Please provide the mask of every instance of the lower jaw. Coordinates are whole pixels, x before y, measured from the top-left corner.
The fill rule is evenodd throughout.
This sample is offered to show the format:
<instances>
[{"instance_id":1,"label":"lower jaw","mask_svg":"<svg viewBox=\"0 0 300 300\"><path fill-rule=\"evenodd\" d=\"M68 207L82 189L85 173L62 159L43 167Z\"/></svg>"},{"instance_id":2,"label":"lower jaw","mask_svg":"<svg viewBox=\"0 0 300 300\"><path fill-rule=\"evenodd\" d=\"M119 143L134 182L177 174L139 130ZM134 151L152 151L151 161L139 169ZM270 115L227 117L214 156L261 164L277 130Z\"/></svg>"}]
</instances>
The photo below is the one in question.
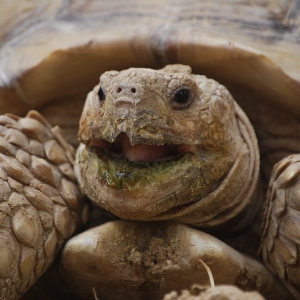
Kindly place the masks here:
<instances>
[{"instance_id":1,"label":"lower jaw","mask_svg":"<svg viewBox=\"0 0 300 300\"><path fill-rule=\"evenodd\" d=\"M211 163L207 164L197 158L195 154L187 153L182 156L172 160L149 163L141 162L131 162L125 159L113 157L105 153L102 150L86 147L79 151L77 157L77 163L81 173L79 181L84 181L79 184L83 187L83 193L87 195L91 200L110 212L123 219L139 220L145 220L170 210L178 209L182 206L197 201L214 189L219 179L223 177L226 170L219 170L216 175L216 168Z\"/></svg>"},{"instance_id":2,"label":"lower jaw","mask_svg":"<svg viewBox=\"0 0 300 300\"><path fill-rule=\"evenodd\" d=\"M130 161L125 158L115 156L104 152L103 150L91 147L89 150L91 154L97 154L98 162L101 166L98 173L99 179L102 183L108 187L119 189L128 190L136 189L136 187L140 185L144 188L153 181L160 182L169 172L173 173L171 169L176 169L191 161L192 154L188 153L184 155L179 155L175 157L162 159L154 162L134 161Z\"/></svg>"}]
</instances>

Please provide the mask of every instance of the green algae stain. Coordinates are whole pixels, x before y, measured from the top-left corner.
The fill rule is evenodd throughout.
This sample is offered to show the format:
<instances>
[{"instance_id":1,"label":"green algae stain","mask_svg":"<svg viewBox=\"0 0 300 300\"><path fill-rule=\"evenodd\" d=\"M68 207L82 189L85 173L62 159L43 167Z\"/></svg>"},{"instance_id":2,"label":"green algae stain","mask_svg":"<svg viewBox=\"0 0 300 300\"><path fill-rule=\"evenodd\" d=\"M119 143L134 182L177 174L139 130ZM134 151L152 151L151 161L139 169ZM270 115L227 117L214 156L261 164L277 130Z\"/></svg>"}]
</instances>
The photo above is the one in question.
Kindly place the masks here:
<instances>
[{"instance_id":1,"label":"green algae stain","mask_svg":"<svg viewBox=\"0 0 300 300\"><path fill-rule=\"evenodd\" d=\"M173 161L149 163L141 162L133 162L119 158L112 158L103 153L102 154L100 160L96 154L92 154L91 160L93 164L97 164L97 174L100 181L107 186L118 189L123 189L130 190L134 189L138 186L141 187L153 182L159 183L165 181L170 175L175 173L188 164L192 162L189 154L177 160Z\"/></svg>"}]
</instances>

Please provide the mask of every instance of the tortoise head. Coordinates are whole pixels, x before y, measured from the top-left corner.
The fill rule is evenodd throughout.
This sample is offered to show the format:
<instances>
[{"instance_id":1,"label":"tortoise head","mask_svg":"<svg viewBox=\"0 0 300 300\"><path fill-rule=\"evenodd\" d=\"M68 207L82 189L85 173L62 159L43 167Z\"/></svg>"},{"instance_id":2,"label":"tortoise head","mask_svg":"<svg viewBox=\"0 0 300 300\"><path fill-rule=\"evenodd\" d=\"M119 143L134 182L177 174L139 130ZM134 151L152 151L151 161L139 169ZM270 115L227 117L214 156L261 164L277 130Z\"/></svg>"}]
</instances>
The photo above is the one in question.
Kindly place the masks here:
<instances>
[{"instance_id":1,"label":"tortoise head","mask_svg":"<svg viewBox=\"0 0 300 300\"><path fill-rule=\"evenodd\" d=\"M249 150L237 120L236 104L227 89L215 81L199 75L192 75L190 66L172 65L159 70L133 68L119 72L115 71L106 72L100 78L100 82L88 96L80 121L79 138L82 143L78 150L76 172L83 192L93 201L121 218L139 220L169 219L184 215L196 204L209 202L206 197L217 191L229 177L237 161L245 163L249 161ZM217 216L224 210L228 210L228 205L219 203L212 215ZM204 216L197 218L198 222L213 218L203 210ZM213 200L218 203L216 195ZM242 203L244 198L237 201ZM239 206L236 202L232 206Z\"/></svg>"}]
</instances>

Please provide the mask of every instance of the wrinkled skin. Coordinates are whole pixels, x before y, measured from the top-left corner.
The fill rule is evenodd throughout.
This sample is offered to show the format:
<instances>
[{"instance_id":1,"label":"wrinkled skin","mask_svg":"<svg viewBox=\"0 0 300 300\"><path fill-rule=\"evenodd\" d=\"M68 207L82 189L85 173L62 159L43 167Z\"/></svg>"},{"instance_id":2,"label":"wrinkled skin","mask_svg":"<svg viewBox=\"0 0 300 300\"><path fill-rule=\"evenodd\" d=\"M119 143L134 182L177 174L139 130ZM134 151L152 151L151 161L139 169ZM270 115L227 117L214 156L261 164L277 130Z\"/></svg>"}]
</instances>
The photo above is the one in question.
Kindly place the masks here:
<instances>
[{"instance_id":1,"label":"wrinkled skin","mask_svg":"<svg viewBox=\"0 0 300 300\"><path fill-rule=\"evenodd\" d=\"M216 82L199 75L192 75L189 66L173 65L157 71L146 69L131 69L120 72L112 71L104 73L100 79L100 83L88 96L80 122L79 136L81 143L78 149L75 170L82 192L101 207L122 219L149 221L160 220L171 220L207 229L216 228L218 233L225 232L227 236L238 234L235 238L239 242L239 233L250 226L253 230L246 230L251 237L256 229L253 225L261 211L261 200L255 188L258 180L258 155L256 140L250 123L226 89ZM237 252L217 239L202 232L174 222L144 222L113 221L89 230L70 240L63 250L61 265L66 278L76 295L80 295L85 299L93 299L92 290L95 286L100 299L120 299L125 295L132 299L159 299L168 290L186 288L196 282L207 283L207 274L203 268L196 272L199 257L209 263L217 283L237 284L244 289L256 289L271 299L289 299L289 294L263 265ZM118 281L118 290L113 289Z\"/></svg>"},{"instance_id":2,"label":"wrinkled skin","mask_svg":"<svg viewBox=\"0 0 300 300\"><path fill-rule=\"evenodd\" d=\"M165 63L184 62L192 65L194 72L208 76L223 83L247 113L258 135L262 160L262 174L265 185L269 180L274 163L292 153L299 153L299 82L299 47L297 17L297 1L273 1L267 6L265 2L235 1L233 10L232 1L207 2L197 1L172 1L156 1L149 11L149 2L130 1L125 5L119 5L116 14L116 3L103 1L58 1L47 2L46 11L42 11L45 1L31 1L25 4L14 1L4 1L2 34L1 41L5 43L1 49L1 76L2 82L0 90L2 114L7 111L23 115L31 108L38 108L53 123L65 126L67 139L77 145L77 126L83 100L88 90L97 82L99 74L107 70L127 68L133 66L161 67ZM290 278L296 287L299 282L298 246L300 234L298 228L299 212L299 165L295 156L292 162L279 164L272 180L268 199L270 206L266 214L266 224L262 250L267 266L283 280ZM219 207L208 200L206 209L193 210L201 201L186 205L198 217L203 210L211 224L218 223L217 234L221 228L232 231L232 226L224 225L220 212L218 221L212 214ZM128 229L118 231L117 223L109 222L110 227L111 247L107 251L116 250L115 243L130 232L139 233L132 224ZM148 250L137 248L127 259L136 267L140 262L138 252L143 256ZM197 276L202 272L187 253L185 257L190 263L190 273L195 272ZM217 259L209 259L204 250L203 258L210 267L223 266ZM0 280L0 289L10 291L11 279L15 284L15 275L8 280ZM228 220L234 215L243 216L248 225L250 217L247 209L243 209L244 213L225 214ZM183 214L178 221L196 225L190 214ZM156 223L142 223L133 221L146 231ZM16 255L20 261L27 261L29 250ZM30 264L23 264L29 275L37 276L40 272L30 272ZM99 255L91 255L90 273ZM22 186L9 179L9 186L22 190ZM187 244L181 244L186 251L191 244L197 247L193 240L187 240ZM38 258L42 263L36 267L41 271L44 258L40 250ZM241 177L227 176L229 182L235 182ZM6 255L2 255L3 266L9 266ZM222 249L223 245L214 239L214 245ZM9 3L11 13L7 14L5 2ZM225 203L218 193L217 203ZM103 270L104 277L114 272ZM255 216L261 210L250 209ZM165 231L167 222L159 222ZM2 222L2 226L10 227L11 223ZM240 220L234 219L239 231ZM96 290L103 300L98 284ZM244 197L237 194L238 203ZM205 238L198 229L200 240ZM221 272L215 267L214 276ZM253 173L248 172L249 178L254 178ZM51 297L39 295L38 299ZM5 222L12 216L5 215ZM238 244L240 239L233 235ZM178 232L185 232L181 226ZM72 130L72 140L68 135ZM229 195L230 202L235 198ZM204 226L205 221L198 226ZM4 276L9 274L4 270ZM88 231L84 236L89 237ZM247 232L247 225L243 232Z\"/></svg>"},{"instance_id":3,"label":"wrinkled skin","mask_svg":"<svg viewBox=\"0 0 300 300\"><path fill-rule=\"evenodd\" d=\"M241 131L236 117L234 100L226 89L218 83L203 76L190 74L191 70L188 66L174 65L159 71L147 69L131 69L120 72L113 71L104 73L100 79L100 83L88 96L80 122L79 137L82 143L77 153L77 162L76 173L82 189L87 196L102 207L121 218L135 220L165 220L177 218L188 224L206 226L212 223L219 224L236 215L247 205L257 179L257 171L253 165L253 161L258 160L249 148L245 137ZM253 174L245 172L234 186L225 185L233 173L240 171L247 166ZM222 195L207 196L213 192L220 194L219 189L227 192L227 199L221 199ZM190 93L182 100L175 98L182 92ZM238 192L246 197L242 200L233 196ZM256 140L252 140L253 145L257 148ZM253 181L249 187L249 175ZM196 218L191 216L197 211ZM217 219L222 213L221 220Z\"/></svg>"},{"instance_id":4,"label":"wrinkled skin","mask_svg":"<svg viewBox=\"0 0 300 300\"><path fill-rule=\"evenodd\" d=\"M298 190L300 169L298 156L290 157L277 166L272 179L265 215L265 227L261 249L265 261L271 272L259 261L248 256L256 256L261 234L260 228L263 198L259 182L259 159L257 142L251 124L225 87L212 80L200 75L192 75L189 67L180 65L170 65L161 70L139 69L105 72L100 79L100 83L88 96L80 122L79 136L81 143L77 151L74 171L83 194L87 195L95 206L89 224L82 233L70 239L64 247L58 261L22 299L39 299L44 296L53 299L95 299L97 295L101 299L160 299L172 290L188 289L195 284L209 286L207 270L199 263L200 258L210 268L216 284L235 285L244 290L256 290L268 299L292 299L291 295L272 273L279 274L280 278L297 298L297 229L298 214L297 209L298 197L294 190ZM286 199L282 196L286 190Z\"/></svg>"}]
</instances>

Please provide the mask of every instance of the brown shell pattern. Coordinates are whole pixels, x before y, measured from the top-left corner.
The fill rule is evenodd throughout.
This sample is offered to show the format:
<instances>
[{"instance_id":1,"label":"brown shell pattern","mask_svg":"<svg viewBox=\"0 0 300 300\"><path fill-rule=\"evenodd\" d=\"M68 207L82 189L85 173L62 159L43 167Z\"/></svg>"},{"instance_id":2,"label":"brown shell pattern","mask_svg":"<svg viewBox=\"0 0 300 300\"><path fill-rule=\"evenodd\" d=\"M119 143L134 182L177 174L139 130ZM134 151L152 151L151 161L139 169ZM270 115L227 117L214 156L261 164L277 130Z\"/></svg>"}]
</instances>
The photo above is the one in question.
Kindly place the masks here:
<instances>
[{"instance_id":1,"label":"brown shell pattern","mask_svg":"<svg viewBox=\"0 0 300 300\"><path fill-rule=\"evenodd\" d=\"M270 182L264 215L264 225L263 223L264 232L262 237L261 250L263 258L269 269L281 279L298 300L300 297L300 257L299 253L300 237L300 155L291 155L283 160L274 167L274 171Z\"/></svg>"},{"instance_id":2,"label":"brown shell pattern","mask_svg":"<svg viewBox=\"0 0 300 300\"><path fill-rule=\"evenodd\" d=\"M42 273L49 267L66 238L71 237L82 222L82 213L83 201L75 182L75 177L73 172L74 150L62 137L58 127L52 128L42 116L34 111L30 111L24 119L11 115L0 115L0 250L0 299L16 299L27 290Z\"/></svg>"}]
</instances>

